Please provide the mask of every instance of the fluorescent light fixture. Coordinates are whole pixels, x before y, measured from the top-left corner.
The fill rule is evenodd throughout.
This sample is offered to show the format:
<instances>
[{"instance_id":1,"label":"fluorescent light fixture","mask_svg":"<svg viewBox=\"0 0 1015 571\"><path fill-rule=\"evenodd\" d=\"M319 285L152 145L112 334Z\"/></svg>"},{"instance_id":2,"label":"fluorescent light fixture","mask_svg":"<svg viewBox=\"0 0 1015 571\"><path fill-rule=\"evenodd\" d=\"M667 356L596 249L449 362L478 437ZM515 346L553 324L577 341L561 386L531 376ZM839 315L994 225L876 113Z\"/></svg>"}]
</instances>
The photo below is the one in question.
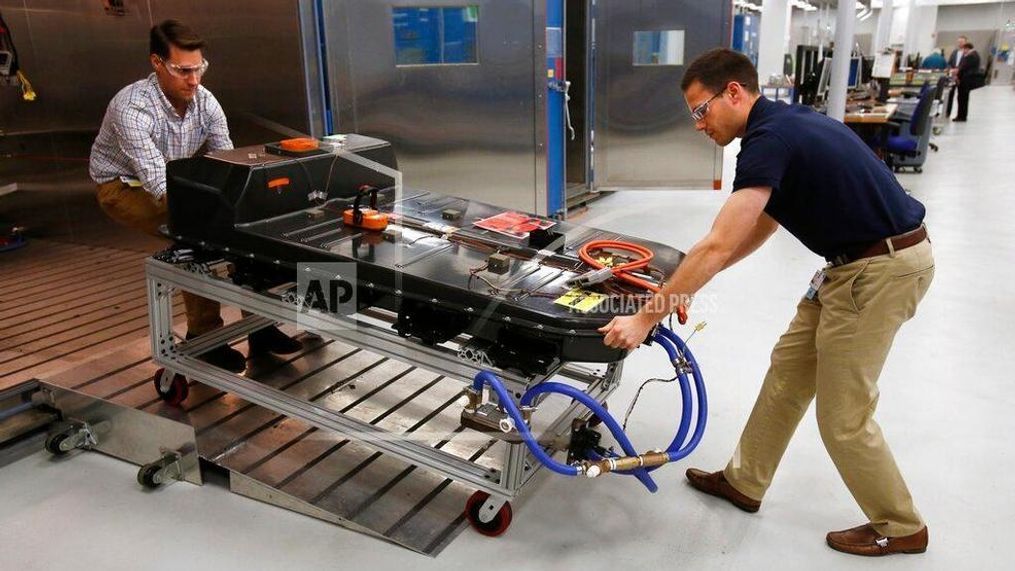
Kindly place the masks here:
<instances>
[{"instance_id":1,"label":"fluorescent light fixture","mask_svg":"<svg viewBox=\"0 0 1015 571\"><path fill-rule=\"evenodd\" d=\"M734 0L734 6L747 10L758 12L761 12L762 8L761 6L745 0Z\"/></svg>"},{"instance_id":2,"label":"fluorescent light fixture","mask_svg":"<svg viewBox=\"0 0 1015 571\"><path fill-rule=\"evenodd\" d=\"M809 1L805 0L790 0L790 4L792 7L800 9L807 12L818 10L817 6L813 5Z\"/></svg>"}]
</instances>

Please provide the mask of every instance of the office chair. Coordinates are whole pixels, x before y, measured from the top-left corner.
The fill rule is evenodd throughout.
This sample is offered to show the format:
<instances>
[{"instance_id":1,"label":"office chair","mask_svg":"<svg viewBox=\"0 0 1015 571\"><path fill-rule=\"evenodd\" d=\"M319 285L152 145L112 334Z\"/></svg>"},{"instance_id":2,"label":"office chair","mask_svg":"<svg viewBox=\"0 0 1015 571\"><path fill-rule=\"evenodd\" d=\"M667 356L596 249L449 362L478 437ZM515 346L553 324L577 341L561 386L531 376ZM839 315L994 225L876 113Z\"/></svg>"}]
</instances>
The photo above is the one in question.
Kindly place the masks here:
<instances>
[{"instance_id":1,"label":"office chair","mask_svg":"<svg viewBox=\"0 0 1015 571\"><path fill-rule=\"evenodd\" d=\"M929 82L925 82L920 92L919 101L911 116L900 121L892 121L888 123L896 129L896 133L889 136L886 143L886 160L894 172L900 172L905 168L909 167L918 173L922 172L922 166L925 162L931 133L930 124L931 105L935 91L931 89Z\"/></svg>"}]
</instances>

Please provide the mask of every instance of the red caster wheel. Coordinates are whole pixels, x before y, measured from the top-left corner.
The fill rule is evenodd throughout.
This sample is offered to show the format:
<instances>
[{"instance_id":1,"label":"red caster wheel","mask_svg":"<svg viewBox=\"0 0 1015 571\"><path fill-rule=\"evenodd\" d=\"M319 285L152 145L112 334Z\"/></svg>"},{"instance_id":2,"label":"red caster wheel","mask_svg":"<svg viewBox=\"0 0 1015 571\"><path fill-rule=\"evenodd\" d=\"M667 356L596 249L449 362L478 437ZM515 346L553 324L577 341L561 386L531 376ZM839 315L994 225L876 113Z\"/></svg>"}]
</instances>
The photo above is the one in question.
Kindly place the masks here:
<instances>
[{"instance_id":1,"label":"red caster wheel","mask_svg":"<svg viewBox=\"0 0 1015 571\"><path fill-rule=\"evenodd\" d=\"M157 392L164 402L173 406L179 406L185 401L189 393L189 385L185 376L181 374L173 374L171 381L164 378L171 374L163 368L159 368L153 376L153 382Z\"/></svg>"},{"instance_id":2,"label":"red caster wheel","mask_svg":"<svg viewBox=\"0 0 1015 571\"><path fill-rule=\"evenodd\" d=\"M481 534L491 537L501 536L508 528L512 520L512 511L510 503L505 502L490 521L485 522L480 519L480 512L489 497L488 493L481 491L477 491L468 499L465 509L465 515L472 527Z\"/></svg>"}]
</instances>

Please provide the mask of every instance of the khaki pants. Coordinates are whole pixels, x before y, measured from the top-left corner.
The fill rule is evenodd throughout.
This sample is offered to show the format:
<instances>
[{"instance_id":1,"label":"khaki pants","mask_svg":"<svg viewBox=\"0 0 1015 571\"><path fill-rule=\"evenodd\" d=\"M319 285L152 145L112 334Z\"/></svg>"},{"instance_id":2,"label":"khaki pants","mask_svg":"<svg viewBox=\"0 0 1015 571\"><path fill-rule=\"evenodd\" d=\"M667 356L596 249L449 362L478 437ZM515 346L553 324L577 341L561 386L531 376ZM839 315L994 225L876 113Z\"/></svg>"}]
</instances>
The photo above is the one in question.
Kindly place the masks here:
<instances>
[{"instance_id":1,"label":"khaki pants","mask_svg":"<svg viewBox=\"0 0 1015 571\"><path fill-rule=\"evenodd\" d=\"M97 199L102 210L117 223L157 237L163 237L158 230L160 226L166 223L167 209L165 198L157 200L149 193L140 188L133 188L118 180L98 185ZM183 290L182 294L186 310L188 327L188 335L197 336L222 326L223 322L220 316L220 304Z\"/></svg>"},{"instance_id":2,"label":"khaki pants","mask_svg":"<svg viewBox=\"0 0 1015 571\"><path fill-rule=\"evenodd\" d=\"M812 400L816 400L816 417L823 443L847 487L877 532L889 537L913 534L925 527L878 424L873 419L879 396L877 381L898 328L914 315L934 276L934 262L929 239L911 248L829 269L816 301L802 299L795 317L773 350L770 368L736 450L724 472L728 481L741 493L760 501L770 484L782 456L798 424Z\"/></svg>"}]
</instances>

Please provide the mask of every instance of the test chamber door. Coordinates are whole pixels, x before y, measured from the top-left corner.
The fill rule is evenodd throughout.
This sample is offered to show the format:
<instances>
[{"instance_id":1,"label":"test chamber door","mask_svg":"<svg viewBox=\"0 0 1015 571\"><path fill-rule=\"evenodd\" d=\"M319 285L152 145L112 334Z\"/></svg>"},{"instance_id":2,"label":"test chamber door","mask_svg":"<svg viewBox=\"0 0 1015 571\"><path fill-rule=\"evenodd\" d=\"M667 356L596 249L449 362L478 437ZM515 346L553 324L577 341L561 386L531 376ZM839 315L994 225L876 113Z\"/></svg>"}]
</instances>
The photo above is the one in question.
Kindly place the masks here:
<instances>
[{"instance_id":1,"label":"test chamber door","mask_svg":"<svg viewBox=\"0 0 1015 571\"><path fill-rule=\"evenodd\" d=\"M691 188L695 189L718 188L722 170L722 150L703 134L696 132L683 99L680 84L686 66L697 56L711 48L730 45L732 3L723 1L679 0L594 0L591 42L594 47L593 57L592 167L594 188L599 190Z\"/></svg>"},{"instance_id":2,"label":"test chamber door","mask_svg":"<svg viewBox=\"0 0 1015 571\"><path fill-rule=\"evenodd\" d=\"M547 213L546 104L547 95L546 0L359 0L327 1L319 2L327 85L335 132L354 132L391 141L408 185L530 212Z\"/></svg>"}]
</instances>

